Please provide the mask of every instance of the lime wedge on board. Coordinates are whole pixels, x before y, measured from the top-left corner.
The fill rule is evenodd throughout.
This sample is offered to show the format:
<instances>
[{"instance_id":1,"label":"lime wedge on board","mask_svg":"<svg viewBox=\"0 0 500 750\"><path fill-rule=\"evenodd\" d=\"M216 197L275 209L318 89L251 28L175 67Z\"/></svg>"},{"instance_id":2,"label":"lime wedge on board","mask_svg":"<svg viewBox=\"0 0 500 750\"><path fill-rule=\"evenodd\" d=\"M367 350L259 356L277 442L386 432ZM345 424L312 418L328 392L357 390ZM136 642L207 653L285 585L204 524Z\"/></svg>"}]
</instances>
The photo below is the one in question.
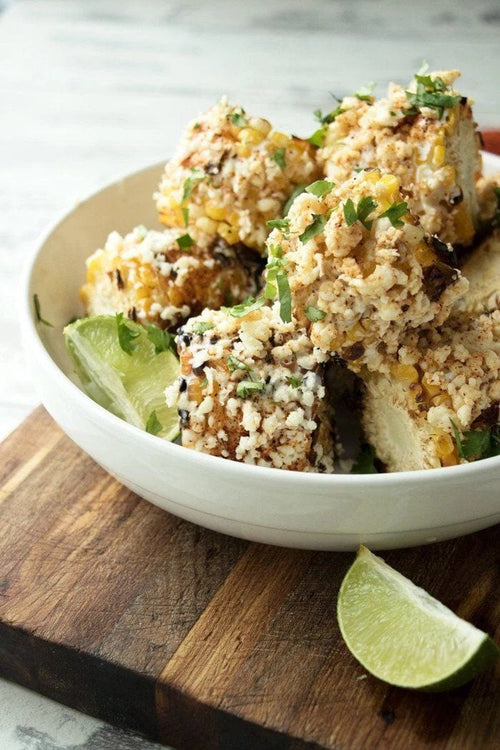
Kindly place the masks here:
<instances>
[{"instance_id":1,"label":"lime wedge on board","mask_svg":"<svg viewBox=\"0 0 500 750\"><path fill-rule=\"evenodd\" d=\"M179 362L170 349L158 352L144 327L127 319L120 321L125 326L129 344L129 353L123 349L119 341L117 317L107 315L79 319L64 328L65 342L74 362L79 377L85 390L92 399L111 412L137 427L150 431L167 440L174 440L179 433L177 409L168 407L165 402L164 389L175 381L179 374Z\"/></svg>"},{"instance_id":2,"label":"lime wedge on board","mask_svg":"<svg viewBox=\"0 0 500 750\"><path fill-rule=\"evenodd\" d=\"M338 597L337 614L341 633L351 653L373 675L393 685L431 692L438 692L458 687L479 674L497 659L500 651L488 635L456 616L453 612L362 546L342 583Z\"/></svg>"}]
</instances>

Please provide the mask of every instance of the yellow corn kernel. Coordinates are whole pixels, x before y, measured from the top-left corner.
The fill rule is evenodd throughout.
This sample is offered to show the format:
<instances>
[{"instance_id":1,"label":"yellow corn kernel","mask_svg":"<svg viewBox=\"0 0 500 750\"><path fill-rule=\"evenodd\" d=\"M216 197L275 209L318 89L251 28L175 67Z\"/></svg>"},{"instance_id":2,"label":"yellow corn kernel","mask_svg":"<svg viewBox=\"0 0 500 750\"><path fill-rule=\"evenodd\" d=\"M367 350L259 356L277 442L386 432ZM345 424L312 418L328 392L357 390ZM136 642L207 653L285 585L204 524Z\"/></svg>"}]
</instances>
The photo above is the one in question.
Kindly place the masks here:
<instances>
[{"instance_id":1,"label":"yellow corn kernel","mask_svg":"<svg viewBox=\"0 0 500 750\"><path fill-rule=\"evenodd\" d=\"M365 172L363 176L366 181L371 183L374 184L380 181L381 177L381 174L379 170L376 169L372 171Z\"/></svg>"},{"instance_id":2,"label":"yellow corn kernel","mask_svg":"<svg viewBox=\"0 0 500 750\"><path fill-rule=\"evenodd\" d=\"M432 161L432 165L436 168L440 168L445 162L445 149L444 145L436 145L433 150Z\"/></svg>"},{"instance_id":3,"label":"yellow corn kernel","mask_svg":"<svg viewBox=\"0 0 500 750\"><path fill-rule=\"evenodd\" d=\"M431 402L433 406L439 406L452 407L452 402L450 396L444 393L441 393L431 398Z\"/></svg>"},{"instance_id":4,"label":"yellow corn kernel","mask_svg":"<svg viewBox=\"0 0 500 750\"><path fill-rule=\"evenodd\" d=\"M339 349L344 344L346 339L345 338L342 334L338 334L335 338L329 341L329 347L330 351L335 351Z\"/></svg>"},{"instance_id":5,"label":"yellow corn kernel","mask_svg":"<svg viewBox=\"0 0 500 750\"><path fill-rule=\"evenodd\" d=\"M289 136L283 133L277 131L273 131L275 132L270 133L269 138L272 144L278 147L285 147L289 144L290 138Z\"/></svg>"},{"instance_id":6,"label":"yellow corn kernel","mask_svg":"<svg viewBox=\"0 0 500 750\"><path fill-rule=\"evenodd\" d=\"M217 232L229 245L233 245L239 241L239 236L236 228L224 222L218 223Z\"/></svg>"},{"instance_id":7,"label":"yellow corn kernel","mask_svg":"<svg viewBox=\"0 0 500 750\"><path fill-rule=\"evenodd\" d=\"M211 219L218 221L222 221L225 217L226 212L224 207L217 204L212 201L208 201L204 206L206 215Z\"/></svg>"},{"instance_id":8,"label":"yellow corn kernel","mask_svg":"<svg viewBox=\"0 0 500 750\"><path fill-rule=\"evenodd\" d=\"M195 223L196 227L207 234L216 234L218 225L216 221L206 216L198 218Z\"/></svg>"},{"instance_id":9,"label":"yellow corn kernel","mask_svg":"<svg viewBox=\"0 0 500 750\"><path fill-rule=\"evenodd\" d=\"M392 195L395 192L399 190L399 182L396 176L388 174L382 176L380 181L384 187L387 193Z\"/></svg>"},{"instance_id":10,"label":"yellow corn kernel","mask_svg":"<svg viewBox=\"0 0 500 750\"><path fill-rule=\"evenodd\" d=\"M391 372L395 379L401 381L405 382L409 384L416 383L419 381L419 374L416 368L411 365L407 365L399 363L395 363L391 365Z\"/></svg>"},{"instance_id":11,"label":"yellow corn kernel","mask_svg":"<svg viewBox=\"0 0 500 750\"><path fill-rule=\"evenodd\" d=\"M450 435L444 432L434 436L434 442L437 456L442 459L451 455L454 453L455 446L453 441Z\"/></svg>"},{"instance_id":12,"label":"yellow corn kernel","mask_svg":"<svg viewBox=\"0 0 500 750\"><path fill-rule=\"evenodd\" d=\"M190 401L194 401L199 404L203 398L203 394L199 379L194 381L190 382L187 389L188 395Z\"/></svg>"},{"instance_id":13,"label":"yellow corn kernel","mask_svg":"<svg viewBox=\"0 0 500 750\"><path fill-rule=\"evenodd\" d=\"M236 211L232 211L227 214L225 218L226 222L230 224L232 226L237 227L239 223L239 213Z\"/></svg>"},{"instance_id":14,"label":"yellow corn kernel","mask_svg":"<svg viewBox=\"0 0 500 750\"><path fill-rule=\"evenodd\" d=\"M461 203L456 207L454 215L454 224L458 242L468 243L473 238L475 229L469 212L465 203Z\"/></svg>"},{"instance_id":15,"label":"yellow corn kernel","mask_svg":"<svg viewBox=\"0 0 500 750\"><path fill-rule=\"evenodd\" d=\"M424 242L420 242L415 251L415 256L417 260L423 268L428 267L432 265L437 262L437 257L433 250Z\"/></svg>"},{"instance_id":16,"label":"yellow corn kernel","mask_svg":"<svg viewBox=\"0 0 500 750\"><path fill-rule=\"evenodd\" d=\"M458 464L458 457L455 452L451 454L447 455L448 456L441 457L441 462L442 466L453 466Z\"/></svg>"},{"instance_id":17,"label":"yellow corn kernel","mask_svg":"<svg viewBox=\"0 0 500 750\"><path fill-rule=\"evenodd\" d=\"M445 131L447 135L451 135L455 129L457 122L457 117L454 111L449 111L448 114L448 119L445 126Z\"/></svg>"},{"instance_id":18,"label":"yellow corn kernel","mask_svg":"<svg viewBox=\"0 0 500 750\"><path fill-rule=\"evenodd\" d=\"M268 135L271 129L271 124L266 120L262 118L252 118L250 122L252 128L261 133L265 137Z\"/></svg>"},{"instance_id":19,"label":"yellow corn kernel","mask_svg":"<svg viewBox=\"0 0 500 750\"><path fill-rule=\"evenodd\" d=\"M427 379L427 375L425 373L421 382L425 393L428 399L430 399L436 396L441 393L441 388L437 385L429 383Z\"/></svg>"},{"instance_id":20,"label":"yellow corn kernel","mask_svg":"<svg viewBox=\"0 0 500 750\"><path fill-rule=\"evenodd\" d=\"M247 158L251 155L252 151L252 147L246 144L238 143L236 147L236 149L237 153L240 158Z\"/></svg>"},{"instance_id":21,"label":"yellow corn kernel","mask_svg":"<svg viewBox=\"0 0 500 750\"><path fill-rule=\"evenodd\" d=\"M376 267L376 262L374 261L368 261L363 264L362 268L362 272L363 278L367 278L369 276L375 271Z\"/></svg>"},{"instance_id":22,"label":"yellow corn kernel","mask_svg":"<svg viewBox=\"0 0 500 750\"><path fill-rule=\"evenodd\" d=\"M365 338L365 332L361 324L358 321L347 333L347 339L350 341L356 342L361 340Z\"/></svg>"},{"instance_id":23,"label":"yellow corn kernel","mask_svg":"<svg viewBox=\"0 0 500 750\"><path fill-rule=\"evenodd\" d=\"M252 128L243 128L239 133L237 137L239 141L243 144L248 146L257 145L264 140L264 135L260 132Z\"/></svg>"}]
</instances>

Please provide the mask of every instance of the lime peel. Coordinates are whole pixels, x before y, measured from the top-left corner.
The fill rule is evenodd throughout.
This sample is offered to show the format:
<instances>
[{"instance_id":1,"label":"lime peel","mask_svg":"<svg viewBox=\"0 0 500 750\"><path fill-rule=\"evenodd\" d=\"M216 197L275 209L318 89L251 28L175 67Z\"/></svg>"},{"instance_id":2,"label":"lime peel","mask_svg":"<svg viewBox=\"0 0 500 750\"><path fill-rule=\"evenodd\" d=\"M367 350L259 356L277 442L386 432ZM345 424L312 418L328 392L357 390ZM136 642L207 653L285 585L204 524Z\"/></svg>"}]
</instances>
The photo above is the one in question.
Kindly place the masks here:
<instances>
[{"instance_id":1,"label":"lime peel","mask_svg":"<svg viewBox=\"0 0 500 750\"><path fill-rule=\"evenodd\" d=\"M343 580L338 597L337 613L340 630L348 648L358 661L373 675L393 685L431 692L437 692L458 687L479 674L498 658L500 650L488 635L457 616L440 602L399 573L365 547L361 546L357 556Z\"/></svg>"}]
</instances>

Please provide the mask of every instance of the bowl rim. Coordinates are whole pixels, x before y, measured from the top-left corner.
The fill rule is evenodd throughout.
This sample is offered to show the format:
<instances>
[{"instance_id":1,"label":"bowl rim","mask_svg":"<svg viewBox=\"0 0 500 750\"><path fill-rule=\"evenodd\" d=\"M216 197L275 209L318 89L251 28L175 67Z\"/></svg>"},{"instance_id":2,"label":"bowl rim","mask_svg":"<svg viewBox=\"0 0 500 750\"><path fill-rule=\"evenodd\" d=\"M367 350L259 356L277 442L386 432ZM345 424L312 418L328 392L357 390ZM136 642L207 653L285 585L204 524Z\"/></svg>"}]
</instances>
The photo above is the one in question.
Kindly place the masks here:
<instances>
[{"instance_id":1,"label":"bowl rim","mask_svg":"<svg viewBox=\"0 0 500 750\"><path fill-rule=\"evenodd\" d=\"M89 203L102 193L125 180L157 168L161 170L162 160L108 182L101 186L86 197L58 212L56 219L51 221L38 235L24 262L21 277L20 319L24 347L29 350L29 357L41 361L57 384L61 392L68 391L83 411L87 410L96 421L103 421L110 432L121 430L123 435L144 445L145 449L155 449L174 459L181 456L188 459L188 454L200 466L212 470L219 469L242 480L246 477L273 483L302 484L306 487L316 484L322 487L363 489L374 483L378 489L406 482L427 484L439 482L446 478L457 480L491 469L500 468L500 455L456 466L387 473L357 474L302 472L244 463L192 450L149 434L119 418L95 402L70 379L53 359L43 342L38 329L39 324L35 316L31 286L35 264L42 250L52 235L69 216L81 206ZM500 155L482 151L482 156L492 162L491 166L500 168Z\"/></svg>"}]
</instances>

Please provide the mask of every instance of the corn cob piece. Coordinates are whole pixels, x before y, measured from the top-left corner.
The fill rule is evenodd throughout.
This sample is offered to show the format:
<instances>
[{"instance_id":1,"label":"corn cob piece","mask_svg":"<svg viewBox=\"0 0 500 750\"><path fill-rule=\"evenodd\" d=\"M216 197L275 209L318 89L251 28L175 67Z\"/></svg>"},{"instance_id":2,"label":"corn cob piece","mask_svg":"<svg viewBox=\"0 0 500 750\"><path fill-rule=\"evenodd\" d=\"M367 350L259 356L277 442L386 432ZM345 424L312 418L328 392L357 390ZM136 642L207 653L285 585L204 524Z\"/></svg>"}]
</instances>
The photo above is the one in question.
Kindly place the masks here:
<instances>
[{"instance_id":1,"label":"corn cob piece","mask_svg":"<svg viewBox=\"0 0 500 750\"><path fill-rule=\"evenodd\" d=\"M291 470L313 472L333 472L333 444L323 378L323 363L327 358L311 345L304 331L296 331L293 323L284 324L275 309L265 306L250 311L242 317L233 317L230 311L205 311L197 318L191 318L178 333L177 342L181 367L181 376L178 382L166 390L167 403L178 407L182 431L182 443L185 447L245 463Z\"/></svg>"},{"instance_id":2,"label":"corn cob piece","mask_svg":"<svg viewBox=\"0 0 500 750\"><path fill-rule=\"evenodd\" d=\"M124 237L115 232L111 233L103 249L96 251L87 261L87 280L80 293L88 315L107 314L122 312L138 322L156 324L164 328L174 328L191 315L199 313L206 306L217 308L221 305L240 301L256 291L256 277L260 267L260 256L242 245L230 246L220 238L215 240L199 235L196 242L190 238L187 242L192 244L183 250L179 245L178 238L186 235L184 229L171 229L164 232L148 231L143 227L138 227Z\"/></svg>"},{"instance_id":3,"label":"corn cob piece","mask_svg":"<svg viewBox=\"0 0 500 750\"><path fill-rule=\"evenodd\" d=\"M333 120L325 129L323 147L319 149L318 158L330 180L338 182L348 179L359 168L376 168L397 175L411 210L418 218L427 233L437 235L443 242L467 245L472 242L477 224L478 209L475 182L481 170L480 143L473 119L470 100L459 95L452 87L459 74L458 70L418 76L408 92L398 85L391 84L386 98L376 100L369 96L354 96L344 98L339 107L340 114L332 113Z\"/></svg>"},{"instance_id":4,"label":"corn cob piece","mask_svg":"<svg viewBox=\"0 0 500 750\"><path fill-rule=\"evenodd\" d=\"M270 258L278 254L291 290L292 310L300 325L307 330L313 344L326 353L339 354L355 372L364 367L377 372L386 365L388 354L395 354L405 331L430 322L443 323L456 299L466 291L468 284L450 264L452 255L446 245L428 236L408 211L396 177L372 170L362 172L336 188L323 182L296 198L290 210L287 222L273 232L268 241Z\"/></svg>"},{"instance_id":5,"label":"corn cob piece","mask_svg":"<svg viewBox=\"0 0 500 750\"><path fill-rule=\"evenodd\" d=\"M474 313L479 314L486 311L493 311L500 308L500 228L496 230L476 247L462 268L462 273L469 283L469 289L462 299L458 301L454 309L454 314L467 313Z\"/></svg>"},{"instance_id":6,"label":"corn cob piece","mask_svg":"<svg viewBox=\"0 0 500 750\"><path fill-rule=\"evenodd\" d=\"M307 142L273 130L266 120L249 116L239 107L230 106L225 98L187 127L174 158L167 163L158 191L155 195L160 221L167 226L179 226L184 221L189 229L200 230L212 236L220 236L230 245L239 242L262 251L269 231L266 222L281 216L286 202L297 186L308 183L320 176L320 170L314 159L314 148Z\"/></svg>"},{"instance_id":7,"label":"corn cob piece","mask_svg":"<svg viewBox=\"0 0 500 750\"><path fill-rule=\"evenodd\" d=\"M366 436L389 471L399 471L434 468L462 463L489 455L490 450L498 452L498 420L500 396L500 310L488 315L451 320L440 329L430 329L410 336L385 374L370 373L364 377L365 385L363 424Z\"/></svg>"}]
</instances>

